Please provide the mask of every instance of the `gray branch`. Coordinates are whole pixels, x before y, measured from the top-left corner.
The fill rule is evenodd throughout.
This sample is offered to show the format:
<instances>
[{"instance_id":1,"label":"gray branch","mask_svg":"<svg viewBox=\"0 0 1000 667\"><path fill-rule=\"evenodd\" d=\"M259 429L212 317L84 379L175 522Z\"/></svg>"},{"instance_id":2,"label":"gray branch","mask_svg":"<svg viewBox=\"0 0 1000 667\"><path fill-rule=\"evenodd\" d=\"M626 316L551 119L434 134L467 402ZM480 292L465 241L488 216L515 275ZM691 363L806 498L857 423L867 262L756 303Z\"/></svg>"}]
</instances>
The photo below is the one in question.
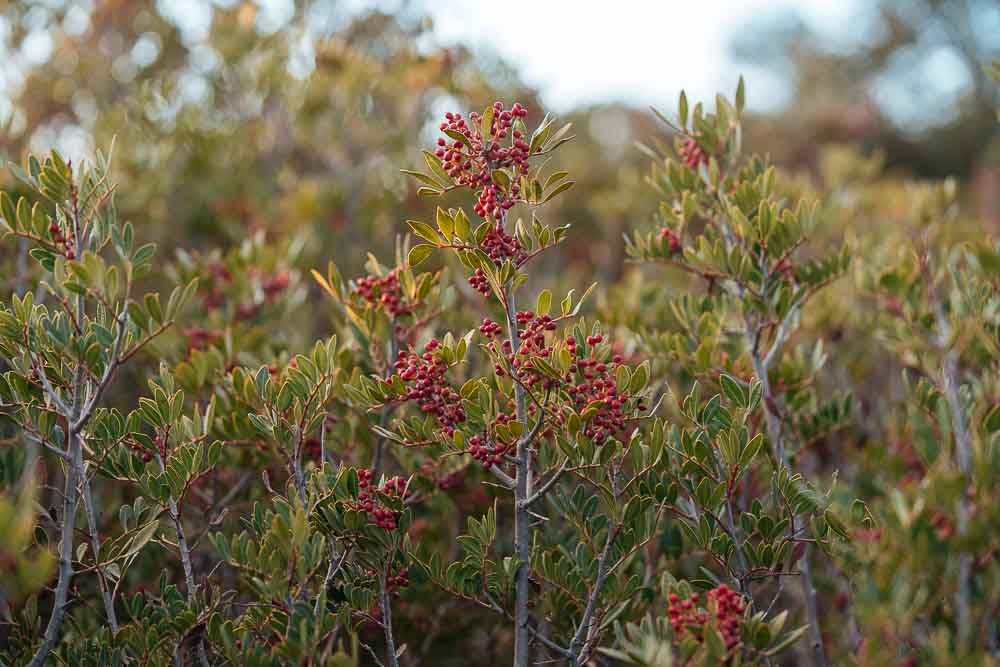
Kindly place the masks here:
<instances>
[{"instance_id":1,"label":"gray branch","mask_svg":"<svg viewBox=\"0 0 1000 667\"><path fill-rule=\"evenodd\" d=\"M117 634L119 629L112 592L109 588L104 572L100 565L100 553L101 543L97 525L96 517L89 478L84 474L83 481L83 496L88 526L91 549L93 553L97 575L105 609L106 617L113 634Z\"/></svg>"},{"instance_id":2,"label":"gray branch","mask_svg":"<svg viewBox=\"0 0 1000 667\"><path fill-rule=\"evenodd\" d=\"M116 318L117 331L107 365L102 376L94 389L88 396L71 426L73 430L79 431L91 416L98 401L107 387L120 363L119 355L125 334L125 323L127 319L127 301L122 304L121 312Z\"/></svg>"},{"instance_id":3,"label":"gray branch","mask_svg":"<svg viewBox=\"0 0 1000 667\"><path fill-rule=\"evenodd\" d=\"M65 616L70 583L74 575L73 567L75 526L78 498L78 489L83 467L82 445L76 437L70 435L70 443L71 460L67 468L62 509L61 536L59 550L58 579L54 593L53 608L43 636L43 642L29 662L27 667L42 667L59 639L61 627Z\"/></svg>"},{"instance_id":4,"label":"gray branch","mask_svg":"<svg viewBox=\"0 0 1000 667\"><path fill-rule=\"evenodd\" d=\"M383 435L379 434L376 440L370 468L372 473L372 478L376 481L381 470L384 455L384 451L386 439ZM396 340L394 319L390 319L390 332L388 356L384 373L384 379L388 379L392 374L392 368L398 354L398 344ZM391 406L386 406L382 408L379 425L383 431L387 428L389 417L391 413Z\"/></svg>"},{"instance_id":5,"label":"gray branch","mask_svg":"<svg viewBox=\"0 0 1000 667\"><path fill-rule=\"evenodd\" d=\"M524 507L529 507L536 502L544 497L547 493L561 477L566 470L569 459L565 459L560 466L544 484L536 491L519 503Z\"/></svg>"},{"instance_id":6,"label":"gray branch","mask_svg":"<svg viewBox=\"0 0 1000 667\"><path fill-rule=\"evenodd\" d=\"M523 505L529 494L530 480L530 451L522 439L518 441L516 451L515 506L515 531L514 540L516 556L519 562L515 587L515 620L514 667L527 667L530 659L529 646L530 613L529 609L530 587L530 514L527 507ZM520 348L516 319L516 306L513 285L507 284L505 291L507 333L513 355L517 355ZM515 380L514 387L518 421L528 430L525 389Z\"/></svg>"},{"instance_id":7,"label":"gray branch","mask_svg":"<svg viewBox=\"0 0 1000 667\"><path fill-rule=\"evenodd\" d=\"M769 381L768 372L771 364L777 357L789 333L787 323L792 322L791 315L797 308L793 308L785 318L766 357L761 356L759 345L762 327L747 318L747 338L755 375L761 384L766 428L774 453L777 465L790 471L789 465L782 437L782 429L780 419L773 411L774 397ZM814 665L818 667L826 667L827 661L818 614L818 608L809 559L809 552L807 548L798 564L808 626L810 646Z\"/></svg>"},{"instance_id":8,"label":"gray branch","mask_svg":"<svg viewBox=\"0 0 1000 667\"><path fill-rule=\"evenodd\" d=\"M188 605L193 607L196 600L196 585L191 560L190 550L183 527L177 501L171 496L168 501L169 514L174 526L175 532L178 542L178 548L184 574ZM209 664L203 641L199 638L197 647L199 659L202 667L208 667ZM159 465L161 472L166 471L162 457L157 453L156 458Z\"/></svg>"},{"instance_id":9,"label":"gray branch","mask_svg":"<svg viewBox=\"0 0 1000 667\"><path fill-rule=\"evenodd\" d=\"M606 581L608 574L607 562L615 540L621 527L616 525L613 529L609 529L605 544L599 558L597 575L588 597L587 605L568 648L568 658L572 667L577 667L587 651L590 640L585 638L589 632L597 606L598 599Z\"/></svg>"},{"instance_id":10,"label":"gray branch","mask_svg":"<svg viewBox=\"0 0 1000 667\"><path fill-rule=\"evenodd\" d=\"M933 282L933 277L928 276L931 301L934 309L939 337L936 345L945 352L941 372L944 392L949 411L955 446L955 459L964 482L957 503L957 533L960 539L967 534L970 515L967 488L972 470L972 441L959 391L959 353L952 340L952 328ZM973 627L971 613L971 573L972 557L964 548L958 555L958 578L955 596L956 622L960 646L968 646Z\"/></svg>"},{"instance_id":11,"label":"gray branch","mask_svg":"<svg viewBox=\"0 0 1000 667\"><path fill-rule=\"evenodd\" d=\"M383 568L379 576L379 604L382 617L382 623L386 647L388 667L399 667L392 627L391 605L389 599L387 588L387 576L388 562Z\"/></svg>"}]
</instances>

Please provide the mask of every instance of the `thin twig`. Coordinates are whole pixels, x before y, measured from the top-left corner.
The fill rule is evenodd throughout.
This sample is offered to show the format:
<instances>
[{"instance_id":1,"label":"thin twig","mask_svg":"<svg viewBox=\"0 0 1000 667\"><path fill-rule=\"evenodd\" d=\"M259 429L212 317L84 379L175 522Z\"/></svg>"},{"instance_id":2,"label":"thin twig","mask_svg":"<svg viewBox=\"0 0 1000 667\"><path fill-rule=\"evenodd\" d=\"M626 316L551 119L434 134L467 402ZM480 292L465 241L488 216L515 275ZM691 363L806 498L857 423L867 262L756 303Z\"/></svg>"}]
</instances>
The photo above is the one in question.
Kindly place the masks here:
<instances>
[{"instance_id":1,"label":"thin twig","mask_svg":"<svg viewBox=\"0 0 1000 667\"><path fill-rule=\"evenodd\" d=\"M515 588L515 618L514 667L527 667L529 659L529 637L530 613L529 608L530 586L530 514L527 507L523 505L529 494L530 482L530 450L519 438L516 449L515 506L515 550L518 561ZM509 282L504 291L505 311L508 337L513 355L516 359L521 343L517 330L515 297L513 284ZM518 382L514 385L517 420L528 430L525 388Z\"/></svg>"},{"instance_id":2,"label":"thin twig","mask_svg":"<svg viewBox=\"0 0 1000 667\"><path fill-rule=\"evenodd\" d=\"M57 584L54 592L53 607L41 644L28 664L28 667L42 667L58 640L66 609L69 586L74 574L73 568L75 523L78 497L78 486L83 466L81 446L76 436L70 435L69 447L71 454L71 460L67 467L62 508L62 521Z\"/></svg>"},{"instance_id":3,"label":"thin twig","mask_svg":"<svg viewBox=\"0 0 1000 667\"><path fill-rule=\"evenodd\" d=\"M391 605L389 598L387 587L387 572L389 565L388 560L382 570L379 576L379 604L382 617L382 624L385 638L388 667L399 667L392 627Z\"/></svg>"},{"instance_id":4,"label":"thin twig","mask_svg":"<svg viewBox=\"0 0 1000 667\"><path fill-rule=\"evenodd\" d=\"M530 506L545 496L552 487L561 477L566 470L569 459L567 458L562 463L558 469L552 475L541 487L530 496L520 503L525 507Z\"/></svg>"},{"instance_id":5,"label":"thin twig","mask_svg":"<svg viewBox=\"0 0 1000 667\"><path fill-rule=\"evenodd\" d=\"M609 530L604 547L599 557L597 575L589 593L587 605L568 648L568 657L571 665L575 667L580 664L581 658L586 652L588 642L583 641L588 632L596 611L597 601L604 586L608 574L607 563L611 550L622 525L618 524L613 529Z\"/></svg>"},{"instance_id":6,"label":"thin twig","mask_svg":"<svg viewBox=\"0 0 1000 667\"><path fill-rule=\"evenodd\" d=\"M112 593L108 585L103 569L100 564L100 553L101 543L97 525L97 519L92 497L91 486L86 474L83 479L83 496L86 515L88 522L89 537L99 583L105 609L106 617L113 634L117 634L119 630Z\"/></svg>"}]
</instances>

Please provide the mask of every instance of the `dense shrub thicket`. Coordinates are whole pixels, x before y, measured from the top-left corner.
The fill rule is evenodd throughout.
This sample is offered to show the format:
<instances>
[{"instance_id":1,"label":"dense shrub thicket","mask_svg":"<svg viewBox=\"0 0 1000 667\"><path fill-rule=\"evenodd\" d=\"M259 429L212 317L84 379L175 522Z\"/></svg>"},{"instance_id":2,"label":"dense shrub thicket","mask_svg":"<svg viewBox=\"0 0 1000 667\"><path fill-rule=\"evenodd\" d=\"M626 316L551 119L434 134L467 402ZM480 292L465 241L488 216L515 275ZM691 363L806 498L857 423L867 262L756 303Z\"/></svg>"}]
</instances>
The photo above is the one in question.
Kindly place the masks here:
<instances>
[{"instance_id":1,"label":"dense shrub thicket","mask_svg":"<svg viewBox=\"0 0 1000 667\"><path fill-rule=\"evenodd\" d=\"M6 437L0 453L0 578L2 664L378 665L548 663L577 665L994 664L1000 651L997 477L1000 471L1000 247L983 225L962 215L957 184L908 183L883 172L879 159L844 148L827 150L818 174L787 173L743 149L743 84L733 96L659 115L670 140L650 139L647 187L660 202L652 221L633 220L623 242L549 220L548 211L586 193L574 176L573 129L520 104L497 102L476 113L447 112L418 163L394 163L433 204L402 225L391 256L368 255L361 275L343 274L337 262L303 273L304 238L254 228L215 251L192 247L159 257L145 225L119 215L123 197L133 216L143 208L117 184L114 151L74 165L55 152L10 167L17 184L0 196L4 240L24 259L0 313L0 406ZM600 242L622 248L605 282L585 280L587 271L553 271L553 258ZM315 340L297 324L304 309L323 310L326 326Z\"/></svg>"}]
</instances>

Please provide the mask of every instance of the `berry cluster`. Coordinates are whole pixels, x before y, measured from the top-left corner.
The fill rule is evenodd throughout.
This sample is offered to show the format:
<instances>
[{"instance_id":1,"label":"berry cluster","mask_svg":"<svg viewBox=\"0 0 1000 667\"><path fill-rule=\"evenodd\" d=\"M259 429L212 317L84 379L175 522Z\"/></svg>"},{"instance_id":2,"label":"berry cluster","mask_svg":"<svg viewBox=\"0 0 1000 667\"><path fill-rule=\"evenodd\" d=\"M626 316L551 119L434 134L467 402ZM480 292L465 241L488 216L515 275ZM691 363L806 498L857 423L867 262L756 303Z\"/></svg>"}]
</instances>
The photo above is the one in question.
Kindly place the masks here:
<instances>
[{"instance_id":1,"label":"berry cluster","mask_svg":"<svg viewBox=\"0 0 1000 667\"><path fill-rule=\"evenodd\" d=\"M484 318L483 322L479 328L480 333L490 340L494 339L501 331L501 326L497 323L488 318Z\"/></svg>"},{"instance_id":2,"label":"berry cluster","mask_svg":"<svg viewBox=\"0 0 1000 667\"><path fill-rule=\"evenodd\" d=\"M291 281L291 276L288 270L280 270L265 280L264 280L261 286L267 300L272 301L278 297L283 291L287 289Z\"/></svg>"},{"instance_id":3,"label":"berry cluster","mask_svg":"<svg viewBox=\"0 0 1000 667\"><path fill-rule=\"evenodd\" d=\"M373 490L373 472L368 469L358 469L359 489L358 499L361 509L369 514L376 525L385 530L391 530L396 529L398 513L377 503ZM382 493L387 495L405 498L409 493L407 489L407 482L404 478L397 476L386 480L377 490Z\"/></svg>"},{"instance_id":4,"label":"berry cluster","mask_svg":"<svg viewBox=\"0 0 1000 667\"><path fill-rule=\"evenodd\" d=\"M676 639L682 639L689 631L701 640L701 629L708 621L708 613L704 610L697 607L699 595L693 592L688 599L681 599L678 595L671 593L668 599L668 617L675 634Z\"/></svg>"},{"instance_id":5,"label":"berry cluster","mask_svg":"<svg viewBox=\"0 0 1000 667\"><path fill-rule=\"evenodd\" d=\"M519 326L518 338L521 343L517 355L513 354L513 349L509 341L503 341L501 349L516 378L525 385L531 387L542 381L543 388L547 390L556 387L557 381L551 378L545 378L532 371L535 367L530 356L549 357L552 352L552 347L546 343L545 332L556 330L556 324L549 315L536 317L534 311L519 311L516 315L516 320ZM506 375L506 369L498 362L494 368L496 374L502 377Z\"/></svg>"},{"instance_id":6,"label":"berry cluster","mask_svg":"<svg viewBox=\"0 0 1000 667\"><path fill-rule=\"evenodd\" d=\"M493 261L498 267L507 259L512 259L515 265L519 265L524 262L528 255L520 241L515 237L507 233L504 229L501 222L497 221L486 234L480 244L482 249ZM472 287L485 296L490 294L490 286L486 274L481 268L477 268L467 281Z\"/></svg>"},{"instance_id":7,"label":"berry cluster","mask_svg":"<svg viewBox=\"0 0 1000 667\"><path fill-rule=\"evenodd\" d=\"M486 469L501 463L505 455L513 453L516 448L517 438L502 439L497 431L497 427L506 425L516 420L515 415L504 413L499 413L490 425L488 430L490 434L488 440L481 435L476 435L470 438L467 449L473 458L483 464Z\"/></svg>"},{"instance_id":8,"label":"berry cluster","mask_svg":"<svg viewBox=\"0 0 1000 667\"><path fill-rule=\"evenodd\" d=\"M501 327L487 317L479 328L479 332L491 340L489 347L496 356L502 355L506 364L499 358L494 365L494 372L500 378L512 373L517 381L527 387L539 386L546 391L564 388L569 397L573 410L580 413L593 404L597 404L597 409L584 428L584 434L597 445L604 444L608 438L617 437L628 429L630 411L646 409L643 399L634 400L626 391L619 392L616 377L618 367L625 361L621 355L615 354L608 363L599 359L597 346L605 340L601 333L586 337L587 352L581 351L574 336L566 336L565 344L571 356L569 370L559 379L536 373L534 359L551 357L555 348L545 335L556 330L556 322L549 316L538 316L532 311L519 311L516 315L520 345L516 355L510 341L504 340L498 344L495 339ZM481 437L469 441L469 450L478 461L498 463L499 459L494 458L496 446L486 447ZM566 410L556 419L560 421L569 416Z\"/></svg>"},{"instance_id":9,"label":"berry cluster","mask_svg":"<svg viewBox=\"0 0 1000 667\"><path fill-rule=\"evenodd\" d=\"M684 165L692 169L696 169L700 164L708 162L708 155L698 144L694 138L688 138L679 150L679 156Z\"/></svg>"},{"instance_id":10,"label":"berry cluster","mask_svg":"<svg viewBox=\"0 0 1000 667\"><path fill-rule=\"evenodd\" d=\"M391 575L388 577L386 582L388 591L395 597L399 597L399 590L409 586L408 569L404 568L398 571L395 575Z\"/></svg>"},{"instance_id":11,"label":"berry cluster","mask_svg":"<svg viewBox=\"0 0 1000 667\"><path fill-rule=\"evenodd\" d=\"M714 607L716 626L729 650L739 643L746 602L739 593L723 584L708 592L707 596Z\"/></svg>"},{"instance_id":12,"label":"berry cluster","mask_svg":"<svg viewBox=\"0 0 1000 667\"><path fill-rule=\"evenodd\" d=\"M520 263L526 258L526 252L518 239L506 232L500 222L497 222L484 237L480 245L484 252L499 266L506 259L512 259L516 265Z\"/></svg>"},{"instance_id":13,"label":"berry cluster","mask_svg":"<svg viewBox=\"0 0 1000 667\"><path fill-rule=\"evenodd\" d=\"M365 302L374 307L382 310L391 317L410 313L411 307L403 302L403 293L398 276L398 269L394 269L382 277L373 276L369 275L358 279L351 285L351 291L362 298Z\"/></svg>"},{"instance_id":14,"label":"berry cluster","mask_svg":"<svg viewBox=\"0 0 1000 667\"><path fill-rule=\"evenodd\" d=\"M665 227L660 230L659 237L660 242L665 245L668 250L671 254L676 254L682 252L682 247L681 242L677 234L670 228Z\"/></svg>"},{"instance_id":15,"label":"berry cluster","mask_svg":"<svg viewBox=\"0 0 1000 667\"><path fill-rule=\"evenodd\" d=\"M302 445L303 454L306 458L318 460L321 456L322 452L322 442L320 438L313 436L304 439Z\"/></svg>"},{"instance_id":16,"label":"berry cluster","mask_svg":"<svg viewBox=\"0 0 1000 667\"><path fill-rule=\"evenodd\" d=\"M478 434L471 437L468 442L467 449L473 459L482 463L486 469L490 469L494 465L500 464L502 460L502 454L481 435Z\"/></svg>"},{"instance_id":17,"label":"berry cluster","mask_svg":"<svg viewBox=\"0 0 1000 667\"><path fill-rule=\"evenodd\" d=\"M483 136L482 119L476 112L471 114L469 123L458 113L445 113L445 121L440 126L440 130L448 134L451 141L445 138L438 138L436 154L441 160L444 170L460 185L480 190L475 212L484 218L490 215L496 220L514 204L515 200L506 198L492 181L492 170L510 168L519 174L527 174L530 148L519 130L513 128L514 120L527 116L527 110L516 102L508 111L500 101L493 104L493 116L487 136ZM520 189L515 183L511 188L511 194L516 197ZM502 141L508 137L512 138L507 146Z\"/></svg>"},{"instance_id":18,"label":"berry cluster","mask_svg":"<svg viewBox=\"0 0 1000 667\"><path fill-rule=\"evenodd\" d=\"M668 601L668 618L678 640L690 635L698 641L704 641L704 627L710 622L710 617L728 649L732 649L740 643L740 635L746 603L741 595L724 584L710 590L707 594L710 611L697 607L699 597L696 592L686 599L681 599L677 594L670 594Z\"/></svg>"},{"instance_id":19,"label":"berry cluster","mask_svg":"<svg viewBox=\"0 0 1000 667\"><path fill-rule=\"evenodd\" d=\"M785 280L794 280L794 267L792 263L788 258L784 258L776 264L773 270L775 273L779 273L783 276Z\"/></svg>"},{"instance_id":20,"label":"berry cluster","mask_svg":"<svg viewBox=\"0 0 1000 667\"><path fill-rule=\"evenodd\" d=\"M210 346L222 338L223 334L221 332L207 329L194 327L184 329L183 333L189 340L189 350L200 350Z\"/></svg>"},{"instance_id":21,"label":"berry cluster","mask_svg":"<svg viewBox=\"0 0 1000 667\"><path fill-rule=\"evenodd\" d=\"M260 310L260 305L253 303L242 303L237 306L235 314L236 320L241 321L250 319L256 316Z\"/></svg>"},{"instance_id":22,"label":"berry cluster","mask_svg":"<svg viewBox=\"0 0 1000 667\"><path fill-rule=\"evenodd\" d=\"M566 380L571 383L567 388L567 392L573 401L576 411L581 412L594 402L598 404L598 410L588 422L584 429L584 434L596 444L601 445L610 437L614 437L624 432L628 425L627 411L631 398L624 393L618 391L616 377L617 369L623 362L622 355L615 354L609 363L598 360L596 346L603 342L603 335L597 334L586 338L587 345L590 349L589 355L583 358L574 337L567 337L565 342L573 358ZM646 408L641 398L634 406L640 411ZM576 381L573 385L574 375Z\"/></svg>"},{"instance_id":23,"label":"berry cluster","mask_svg":"<svg viewBox=\"0 0 1000 667\"><path fill-rule=\"evenodd\" d=\"M61 247L63 256L68 260L74 260L76 257L74 249L75 245L75 239L72 229L68 230L66 235L63 234L59 226L54 222L49 225L48 230L57 246Z\"/></svg>"},{"instance_id":24,"label":"berry cluster","mask_svg":"<svg viewBox=\"0 0 1000 667\"><path fill-rule=\"evenodd\" d=\"M949 518L943 513L938 511L934 512L930 520L930 524L934 527L938 537L942 541L951 538L956 533L953 525Z\"/></svg>"},{"instance_id":25,"label":"berry cluster","mask_svg":"<svg viewBox=\"0 0 1000 667\"><path fill-rule=\"evenodd\" d=\"M444 461L439 459L427 459L420 465L420 474L424 477L434 482L438 489L443 490L447 490L459 487L464 479L464 470L461 469L448 471L444 465Z\"/></svg>"},{"instance_id":26,"label":"berry cluster","mask_svg":"<svg viewBox=\"0 0 1000 667\"><path fill-rule=\"evenodd\" d=\"M138 441L132 440L128 446L131 451L136 454L141 455L143 462L147 463L153 459L153 452Z\"/></svg>"},{"instance_id":27,"label":"berry cluster","mask_svg":"<svg viewBox=\"0 0 1000 667\"><path fill-rule=\"evenodd\" d=\"M213 260L208 267L208 271L213 278L226 283L232 282L233 278L231 271L220 260Z\"/></svg>"},{"instance_id":28,"label":"berry cluster","mask_svg":"<svg viewBox=\"0 0 1000 667\"><path fill-rule=\"evenodd\" d=\"M209 278L205 283L213 286L204 297L204 302L207 309L211 310L215 310L221 307L225 302L225 294L223 290L223 284L232 283L233 279L232 272L226 267L224 263L218 260L214 260L207 266L207 271Z\"/></svg>"},{"instance_id":29,"label":"berry cluster","mask_svg":"<svg viewBox=\"0 0 1000 667\"><path fill-rule=\"evenodd\" d=\"M446 383L445 376L448 366L442 357L434 352L441 345L435 338L425 345L422 355L409 351L401 351L394 365L395 370L407 385L406 399L418 402L422 411L434 415L439 425L449 437L453 434L457 424L465 421L466 417L459 394Z\"/></svg>"},{"instance_id":30,"label":"berry cluster","mask_svg":"<svg viewBox=\"0 0 1000 667\"><path fill-rule=\"evenodd\" d=\"M517 333L521 344L519 355L535 355L547 357L551 354L552 348L546 345L545 332L557 330L556 324L550 316L546 315L536 317L534 311L521 311L516 314L518 324L525 327Z\"/></svg>"},{"instance_id":31,"label":"berry cluster","mask_svg":"<svg viewBox=\"0 0 1000 667\"><path fill-rule=\"evenodd\" d=\"M158 455L165 463L168 459L169 452L166 439L160 435L156 435L153 440L153 447L148 447L142 443L133 439L128 446L130 450L137 454L141 455L144 462L148 462Z\"/></svg>"},{"instance_id":32,"label":"berry cluster","mask_svg":"<svg viewBox=\"0 0 1000 667\"><path fill-rule=\"evenodd\" d=\"M489 296L491 289L486 274L481 268L477 268L472 275L469 277L468 282L473 288L484 296Z\"/></svg>"},{"instance_id":33,"label":"berry cluster","mask_svg":"<svg viewBox=\"0 0 1000 667\"><path fill-rule=\"evenodd\" d=\"M442 160L442 168L457 184L477 191L477 200L473 208L476 214L483 218L492 218L494 223L480 243L481 248L499 267L507 258L520 265L528 255L519 240L506 232L503 226L504 214L519 200L520 186L517 182L519 176L529 172L528 159L532 151L523 134L523 125L514 126L517 120L526 117L528 111L517 102L508 110L499 100L491 107L492 117L488 128L483 127L483 118L477 113L470 114L468 123L459 113L448 112L439 129L449 137L438 139L435 155ZM469 279L469 285L485 296L490 294L490 287L484 271L478 268ZM512 171L514 176L507 192L493 182L493 171L506 169Z\"/></svg>"}]
</instances>

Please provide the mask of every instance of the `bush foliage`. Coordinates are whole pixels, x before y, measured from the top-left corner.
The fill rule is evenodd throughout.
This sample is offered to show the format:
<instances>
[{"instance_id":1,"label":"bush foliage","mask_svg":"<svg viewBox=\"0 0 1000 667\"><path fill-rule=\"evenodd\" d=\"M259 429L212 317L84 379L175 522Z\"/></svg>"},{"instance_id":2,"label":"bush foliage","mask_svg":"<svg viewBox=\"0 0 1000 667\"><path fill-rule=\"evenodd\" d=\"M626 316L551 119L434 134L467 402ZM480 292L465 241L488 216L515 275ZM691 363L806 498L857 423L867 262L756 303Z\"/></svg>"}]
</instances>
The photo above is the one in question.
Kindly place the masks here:
<instances>
[{"instance_id":1,"label":"bush foliage","mask_svg":"<svg viewBox=\"0 0 1000 667\"><path fill-rule=\"evenodd\" d=\"M54 151L12 165L0 212L12 281L0 308L0 481L0 665L278 665L559 664L579 665L994 664L1000 651L997 480L1000 468L1000 246L982 223L962 213L959 184L906 182L851 147L828 147L815 173L790 172L743 147L744 86L730 99L680 104L640 146L649 164L641 181L627 158L611 184L574 149L574 127L515 102L468 114L449 111L421 135L423 111L390 96L335 151L361 162L324 192L323 148L300 136L290 170L248 198L227 196L202 209L209 185L229 194L276 167L259 162L221 165L233 137L210 137L201 149L213 159L142 180L134 128L122 127L118 147L73 164ZM314 84L342 90L379 64L342 44ZM391 61L388 88L435 85L440 69L401 47ZM358 232L321 237L293 222L328 207L344 212ZM319 137L343 100L305 91L307 126ZM143 210L163 207L158 182L175 197L177 230L144 224ZM421 153L386 128L432 138ZM482 99L486 85L476 79L463 92ZM194 168L206 170L206 183L188 182Z\"/></svg>"}]
</instances>

